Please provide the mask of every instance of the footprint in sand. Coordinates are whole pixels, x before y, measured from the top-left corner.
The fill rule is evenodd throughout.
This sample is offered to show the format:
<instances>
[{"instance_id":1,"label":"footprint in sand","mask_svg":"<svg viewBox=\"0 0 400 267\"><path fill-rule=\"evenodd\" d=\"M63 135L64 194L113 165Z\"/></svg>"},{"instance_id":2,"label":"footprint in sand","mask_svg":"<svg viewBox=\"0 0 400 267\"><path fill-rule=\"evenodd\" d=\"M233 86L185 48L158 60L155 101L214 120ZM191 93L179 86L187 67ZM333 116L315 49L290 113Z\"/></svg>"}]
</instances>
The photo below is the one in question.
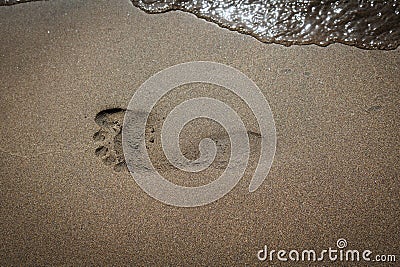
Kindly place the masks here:
<instances>
[{"instance_id":1,"label":"footprint in sand","mask_svg":"<svg viewBox=\"0 0 400 267\"><path fill-rule=\"evenodd\" d=\"M119 108L114 108L110 109L104 110L96 114L95 121L100 128L93 136L94 141L99 145L95 151L95 155L102 159L105 164L109 166L112 166L115 171L119 172L127 169L126 163L124 158L122 146L122 127L124 116L126 110Z\"/></svg>"},{"instance_id":2,"label":"footprint in sand","mask_svg":"<svg viewBox=\"0 0 400 267\"><path fill-rule=\"evenodd\" d=\"M126 162L124 157L122 143L122 128L126 109L118 108L111 108L99 112L95 117L95 122L101 128L93 135L93 139L98 145L94 153L98 157L107 165L113 167L114 171L119 172L128 170ZM230 141L228 136L221 134L220 129L216 128L216 133L210 134L207 125L195 125L196 128L191 129L191 138L182 139L182 152L187 158L196 159L198 156L198 141L206 137L214 140L221 155L215 159L213 168L221 169L225 169L229 160L230 152ZM249 131L248 133L251 148L256 151L255 147L259 147L261 139L260 134ZM164 158L155 161L156 167L162 169L173 169L172 165ZM154 144L155 125L148 126L148 144ZM253 155L258 158L258 152Z\"/></svg>"}]
</instances>

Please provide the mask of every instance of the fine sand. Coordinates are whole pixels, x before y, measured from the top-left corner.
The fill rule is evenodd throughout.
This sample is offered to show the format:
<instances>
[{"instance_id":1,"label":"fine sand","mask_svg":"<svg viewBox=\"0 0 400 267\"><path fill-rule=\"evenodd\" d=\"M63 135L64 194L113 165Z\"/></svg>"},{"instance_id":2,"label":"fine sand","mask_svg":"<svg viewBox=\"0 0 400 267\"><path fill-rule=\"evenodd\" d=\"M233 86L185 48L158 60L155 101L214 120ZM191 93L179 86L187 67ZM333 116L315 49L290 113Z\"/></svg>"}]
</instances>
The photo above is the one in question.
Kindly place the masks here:
<instances>
[{"instance_id":1,"label":"fine sand","mask_svg":"<svg viewBox=\"0 0 400 267\"><path fill-rule=\"evenodd\" d=\"M262 43L251 37L227 30L183 12L174 12L151 15L137 9L127 0L114 1L52 0L0 8L0 110L0 265L114 265L156 266L177 265L182 266L211 265L232 266L282 264L278 261L271 263L258 261L256 253L266 245L271 249L321 250L335 247L338 238L346 238L349 249L370 250L375 254L400 254L400 154L400 90L400 49L392 51L367 51L344 45L287 47ZM197 60L220 62L239 69L259 86L271 106L277 128L277 150L271 170L261 187L252 194L247 191L257 160L259 143L255 121L242 102L215 86L187 85L165 97L149 118L149 152L159 170L176 183L191 186L208 183L220 174L226 165L226 156L223 152L203 177L185 174L172 168L160 152L160 127L167 112L183 100L201 93L223 99L237 107L248 127L252 152L247 173L231 192L214 203L196 208L180 208L166 205L148 196L135 182L121 161L121 146L112 128L122 122L124 111L136 89L147 79L157 72L175 64ZM189 128L181 134L182 148L189 157L197 157L196 140L202 136L214 136L224 144L227 135L220 127L203 121L201 131ZM309 262L299 262L296 266L308 266ZM366 266L366 262L359 262L356 266Z\"/></svg>"}]
</instances>

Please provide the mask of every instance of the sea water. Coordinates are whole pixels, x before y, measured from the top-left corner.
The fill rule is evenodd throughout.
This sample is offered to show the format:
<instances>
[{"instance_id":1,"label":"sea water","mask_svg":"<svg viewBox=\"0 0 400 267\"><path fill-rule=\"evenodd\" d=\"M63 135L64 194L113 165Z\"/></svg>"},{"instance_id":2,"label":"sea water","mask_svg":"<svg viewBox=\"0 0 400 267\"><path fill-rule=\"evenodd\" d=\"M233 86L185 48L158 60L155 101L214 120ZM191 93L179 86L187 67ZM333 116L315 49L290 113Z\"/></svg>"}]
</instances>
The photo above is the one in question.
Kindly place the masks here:
<instances>
[{"instance_id":1,"label":"sea water","mask_svg":"<svg viewBox=\"0 0 400 267\"><path fill-rule=\"evenodd\" d=\"M325 46L334 43L341 43L367 49L380 49L385 50L396 49L400 43L400 0L343 0L339 1L329 0L203 0L132 0L133 5L149 13L158 13L176 10L192 13L199 17L215 23L228 29L251 35L263 42L282 44L288 46L292 45L315 44ZM0 0L0 5L9 5L30 1L28 0Z\"/></svg>"}]
</instances>

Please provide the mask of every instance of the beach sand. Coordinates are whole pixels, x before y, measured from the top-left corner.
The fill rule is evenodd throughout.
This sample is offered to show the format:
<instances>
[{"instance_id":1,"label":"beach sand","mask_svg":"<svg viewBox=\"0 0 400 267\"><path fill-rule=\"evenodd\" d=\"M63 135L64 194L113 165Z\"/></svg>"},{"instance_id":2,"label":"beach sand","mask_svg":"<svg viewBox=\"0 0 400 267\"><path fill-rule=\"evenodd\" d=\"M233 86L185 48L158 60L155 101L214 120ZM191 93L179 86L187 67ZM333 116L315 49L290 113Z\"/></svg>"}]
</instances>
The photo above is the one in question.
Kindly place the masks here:
<instances>
[{"instance_id":1,"label":"beach sand","mask_svg":"<svg viewBox=\"0 0 400 267\"><path fill-rule=\"evenodd\" d=\"M370 250L375 254L400 254L400 172L400 119L400 51L367 51L344 45L287 47L262 43L251 37L227 30L183 12L172 12L154 15L144 13L127 1L51 0L0 8L0 64L2 72L0 82L0 168L0 234L1 238L0 265L108 265L163 266L214 265L231 266L279 264L259 261L256 253L266 245L271 249L313 249L317 251L335 247L338 238L346 238L349 249ZM166 205L148 196L135 182L127 170L116 171L113 160L104 165L101 151L95 152L103 141L92 137L100 128L95 119L98 113L107 109L125 109L136 89L153 74L175 64L198 60L219 62L237 68L257 84L270 104L277 128L277 150L271 170L261 187L251 194L247 190L258 157L253 155L245 175L231 192L214 203L196 208L181 208ZM155 141L150 151L158 151L160 125L168 110L186 96L200 91L221 96L219 88L210 86L189 85L183 88L188 94L177 92L166 97L152 116L155 127ZM194 180L166 167L165 172L176 182L194 184L203 181L198 177ZM257 132L254 122L244 109L244 117L252 131ZM188 131L180 137L189 144L195 134ZM211 169L206 179L221 172L218 166ZM157 153L153 158L163 163L164 158ZM309 262L297 262L298 266L308 266ZM365 267L365 261L353 264ZM120 110L117 121L124 116Z\"/></svg>"}]
</instances>

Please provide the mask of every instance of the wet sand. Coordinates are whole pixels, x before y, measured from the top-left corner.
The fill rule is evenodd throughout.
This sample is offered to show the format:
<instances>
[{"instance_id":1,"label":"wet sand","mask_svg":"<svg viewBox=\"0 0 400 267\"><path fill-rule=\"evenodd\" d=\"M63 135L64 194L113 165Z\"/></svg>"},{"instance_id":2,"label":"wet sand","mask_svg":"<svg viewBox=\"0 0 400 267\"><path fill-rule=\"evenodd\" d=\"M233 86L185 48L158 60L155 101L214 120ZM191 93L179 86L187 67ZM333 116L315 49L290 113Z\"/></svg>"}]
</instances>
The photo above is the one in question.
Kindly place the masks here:
<instances>
[{"instance_id":1,"label":"wet sand","mask_svg":"<svg viewBox=\"0 0 400 267\"><path fill-rule=\"evenodd\" d=\"M149 15L132 6L129 1L104 1L52 0L0 8L0 62L2 73L0 81L1 94L0 141L1 235L0 265L84 265L127 264L141 266L158 265L212 265L235 266L266 264L257 260L256 253L266 245L272 249L324 249L335 246L338 238L345 238L350 249L368 249L377 254L399 254L400 214L399 169L400 51L368 51L342 45L331 45L327 47L266 45L251 37L227 30L183 12ZM195 208L178 208L165 205L155 200L142 191L127 171L114 171L115 162L104 163L102 157L95 152L102 142L92 137L100 128L95 119L98 113L107 109L126 108L135 90L151 75L172 65L195 60L220 62L239 69L255 82L268 100L275 118L278 146L272 169L262 186L254 193L248 193L254 157L245 176L228 195L207 206ZM159 126L168 109L185 97L177 93L167 97L152 117L154 124ZM176 182L185 183L185 178L173 170L165 169ZM157 151L159 127L155 127L155 141L152 150ZM192 133L182 134L183 142L193 139ZM220 91L205 87L204 92L218 95ZM255 124L243 111L251 131ZM196 91L198 84L183 89ZM209 174L219 173L219 169L214 167ZM308 262L299 262L298 266L308 266ZM163 160L156 152L155 160ZM365 261L354 265L365 266Z\"/></svg>"}]
</instances>

